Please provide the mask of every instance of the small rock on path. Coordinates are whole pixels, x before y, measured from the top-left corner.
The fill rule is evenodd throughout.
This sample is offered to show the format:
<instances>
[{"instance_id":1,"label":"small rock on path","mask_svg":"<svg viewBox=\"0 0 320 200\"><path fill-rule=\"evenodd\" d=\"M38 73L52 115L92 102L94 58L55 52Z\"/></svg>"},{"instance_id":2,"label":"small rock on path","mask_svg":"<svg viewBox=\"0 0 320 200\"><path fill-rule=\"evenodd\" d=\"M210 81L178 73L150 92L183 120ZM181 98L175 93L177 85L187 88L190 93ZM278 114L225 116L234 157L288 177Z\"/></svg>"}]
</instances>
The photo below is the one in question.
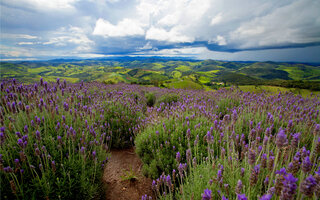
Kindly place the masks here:
<instances>
[{"instance_id":1,"label":"small rock on path","mask_svg":"<svg viewBox=\"0 0 320 200\"><path fill-rule=\"evenodd\" d=\"M105 168L104 173L103 179L106 186L106 200L141 200L141 196L146 194L153 197L151 199L155 199L151 188L152 180L143 176L142 171L142 163L138 156L135 153L133 148L129 149L111 150L111 157L108 162ZM133 173L137 178L137 180L130 181L123 178L127 174L124 172L130 172L132 169Z\"/></svg>"}]
</instances>

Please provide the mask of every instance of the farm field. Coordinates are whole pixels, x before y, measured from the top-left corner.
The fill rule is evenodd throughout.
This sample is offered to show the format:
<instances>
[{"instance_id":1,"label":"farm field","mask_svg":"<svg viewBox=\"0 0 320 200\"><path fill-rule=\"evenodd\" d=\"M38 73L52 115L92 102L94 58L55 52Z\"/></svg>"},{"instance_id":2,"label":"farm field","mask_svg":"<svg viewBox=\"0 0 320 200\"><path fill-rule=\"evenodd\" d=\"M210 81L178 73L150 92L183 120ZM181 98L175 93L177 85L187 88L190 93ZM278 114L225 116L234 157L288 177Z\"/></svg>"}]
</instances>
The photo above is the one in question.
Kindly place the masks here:
<instances>
[{"instance_id":1,"label":"farm field","mask_svg":"<svg viewBox=\"0 0 320 200\"><path fill-rule=\"evenodd\" d=\"M51 79L41 78L29 84L17 79L2 80L0 88L1 99L0 104L0 180L1 199L109 199L110 187L115 189L101 180L115 180L113 176L120 175L119 181L130 190L131 185L137 185L143 182L146 176L151 183L132 195L140 195L138 199L250 199L320 199L320 192L320 94L314 93L295 94L275 88L257 88L246 86L239 90L235 87L206 91L202 89L172 89L124 83L105 84L97 81L72 83L62 78ZM118 167L115 155L123 150L128 154L139 156L141 163L141 175L138 165L123 172L113 172L112 166ZM146 70L135 70L136 74L146 74ZM116 68L125 73L126 69ZM162 73L151 73L160 76ZM188 69L184 67L180 71Z\"/></svg>"}]
</instances>

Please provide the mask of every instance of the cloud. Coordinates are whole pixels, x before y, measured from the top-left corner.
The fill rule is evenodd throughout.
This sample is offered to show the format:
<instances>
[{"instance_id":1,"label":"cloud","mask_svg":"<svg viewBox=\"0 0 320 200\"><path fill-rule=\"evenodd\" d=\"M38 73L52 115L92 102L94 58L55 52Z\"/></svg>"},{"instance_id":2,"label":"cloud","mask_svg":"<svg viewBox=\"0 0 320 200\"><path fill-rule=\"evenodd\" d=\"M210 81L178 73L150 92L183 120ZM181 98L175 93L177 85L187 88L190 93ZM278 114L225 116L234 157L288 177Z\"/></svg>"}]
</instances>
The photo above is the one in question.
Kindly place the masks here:
<instances>
[{"instance_id":1,"label":"cloud","mask_svg":"<svg viewBox=\"0 0 320 200\"><path fill-rule=\"evenodd\" d=\"M220 13L218 14L212 18L210 25L212 26L218 24L222 21L222 13Z\"/></svg>"},{"instance_id":2,"label":"cloud","mask_svg":"<svg viewBox=\"0 0 320 200\"><path fill-rule=\"evenodd\" d=\"M38 37L33 35L23 34L13 34L3 33L2 32L1 37L8 39L26 39L30 40L33 39L37 39Z\"/></svg>"},{"instance_id":3,"label":"cloud","mask_svg":"<svg viewBox=\"0 0 320 200\"><path fill-rule=\"evenodd\" d=\"M150 42L148 42L142 47L138 47L139 50L148 50L153 49L153 48Z\"/></svg>"},{"instance_id":4,"label":"cloud","mask_svg":"<svg viewBox=\"0 0 320 200\"><path fill-rule=\"evenodd\" d=\"M227 44L226 40L223 36L219 35L217 35L215 39L209 40L208 44L214 44L215 43L221 46L226 45Z\"/></svg>"},{"instance_id":5,"label":"cloud","mask_svg":"<svg viewBox=\"0 0 320 200\"><path fill-rule=\"evenodd\" d=\"M98 35L106 37L120 37L129 36L144 35L144 32L143 25L139 22L138 21L126 18L121 21L116 25L111 24L110 22L101 18L97 20L96 25L93 32L93 35Z\"/></svg>"},{"instance_id":6,"label":"cloud","mask_svg":"<svg viewBox=\"0 0 320 200\"><path fill-rule=\"evenodd\" d=\"M32 45L36 43L33 42L20 42L16 44L20 45Z\"/></svg>"},{"instance_id":7,"label":"cloud","mask_svg":"<svg viewBox=\"0 0 320 200\"><path fill-rule=\"evenodd\" d=\"M74 9L74 8L73 4L79 0L49 0L51 1L45 0L3 0L3 2L2 3L12 7L17 7L17 8L33 10L42 11L46 10L47 11L57 11L66 10L70 11L70 10Z\"/></svg>"},{"instance_id":8,"label":"cloud","mask_svg":"<svg viewBox=\"0 0 320 200\"><path fill-rule=\"evenodd\" d=\"M1 44L0 46L1 50L0 52L1 58L20 57L31 57L32 55L32 54L29 49L25 48L21 48L13 47Z\"/></svg>"},{"instance_id":9,"label":"cloud","mask_svg":"<svg viewBox=\"0 0 320 200\"><path fill-rule=\"evenodd\" d=\"M298 0L290 4L274 9L274 11L266 15L252 19L252 20L242 23L240 27L230 33L230 38L233 42L238 44L238 48L251 48L276 46L289 46L292 44L306 44L320 41L320 15L314 15L319 11L320 5L319 1L303 0Z\"/></svg>"},{"instance_id":10,"label":"cloud","mask_svg":"<svg viewBox=\"0 0 320 200\"><path fill-rule=\"evenodd\" d=\"M193 42L194 40L194 38L183 35L179 32L177 28L174 28L169 31L163 30L165 29L152 27L146 32L146 34L145 38L148 40L153 40L164 41L174 43Z\"/></svg>"},{"instance_id":11,"label":"cloud","mask_svg":"<svg viewBox=\"0 0 320 200\"><path fill-rule=\"evenodd\" d=\"M6 56L21 56L27 52L30 57L50 55L59 56L72 55L121 55L152 52L163 52L175 54L192 54L197 56L223 54L233 58L241 52L249 52L253 55L264 49L293 49L298 53L298 47L307 51L305 47L320 46L320 17L318 13L320 9L320 1L306 0L267 0L160 0L50 0L3 0L0 2L1 32L0 43L15 50L4 48L1 52L10 51ZM269 54L278 51L263 51ZM288 58L284 53L279 55ZM224 52L235 52L230 54Z\"/></svg>"},{"instance_id":12,"label":"cloud","mask_svg":"<svg viewBox=\"0 0 320 200\"><path fill-rule=\"evenodd\" d=\"M44 42L41 43L44 45L49 45L57 47L68 47L68 48L64 50L70 51L74 54L75 53L81 53L88 52L92 49L92 45L96 44L95 43L95 42L88 38L87 34L83 29L79 27L70 26L68 27L63 27L57 31L52 33L51 34L48 40Z\"/></svg>"}]
</instances>

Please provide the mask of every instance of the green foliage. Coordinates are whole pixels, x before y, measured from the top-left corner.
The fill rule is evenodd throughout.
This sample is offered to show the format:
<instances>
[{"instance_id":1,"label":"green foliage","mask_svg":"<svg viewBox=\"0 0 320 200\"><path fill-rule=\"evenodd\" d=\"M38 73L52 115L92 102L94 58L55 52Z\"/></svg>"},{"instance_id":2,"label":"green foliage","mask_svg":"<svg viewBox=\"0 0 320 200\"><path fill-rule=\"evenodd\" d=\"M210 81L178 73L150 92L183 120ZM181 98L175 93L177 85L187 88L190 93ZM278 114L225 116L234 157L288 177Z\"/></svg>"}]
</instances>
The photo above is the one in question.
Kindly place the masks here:
<instances>
[{"instance_id":1,"label":"green foliage","mask_svg":"<svg viewBox=\"0 0 320 200\"><path fill-rule=\"evenodd\" d=\"M102 161L106 159L107 155L104 144L98 142L100 145L87 145L76 142L82 138L88 142L96 139L87 129L83 129L83 122L79 118L72 123L72 127L68 127L67 124L71 124L73 116L61 110L60 113L65 116L65 121L59 116L49 112L45 112L41 111L35 107L32 113L19 112L14 114L10 113L5 113L15 120L11 122L7 117L4 124L7 128L4 133L7 137L5 143L8 145L1 145L0 152L4 160L3 167L11 166L15 170L24 170L19 173L4 173L0 172L1 178L0 190L2 199L91 199L96 197L101 191L101 179L103 171L101 167ZM19 132L23 135L28 135L28 143L26 147L22 149L17 143L18 138L15 132ZM106 140L101 131L97 131L97 137L101 137L102 140ZM32 122L37 116L40 117L41 123ZM19 158L19 166L12 161ZM41 139L37 138L36 132L39 131ZM83 130L82 133L73 134L79 130ZM28 126L28 132L25 131L24 125ZM57 122L61 124L61 128L57 128ZM81 147L84 147L84 152L80 153ZM35 152L37 147L39 150L39 155ZM87 119L90 125L92 122L88 117ZM13 187L16 191L16 195L13 194ZM96 155L95 158L92 156L94 151Z\"/></svg>"},{"instance_id":2,"label":"green foliage","mask_svg":"<svg viewBox=\"0 0 320 200\"><path fill-rule=\"evenodd\" d=\"M193 155L199 159L207 155L206 142L202 140L210 129L210 123L204 118L198 116L193 118L191 115L187 121L183 118L175 118L175 117L165 120L159 124L150 127L146 129L136 137L135 143L136 147L136 152L142 160L144 164L143 171L149 176L153 178L160 176L162 172L169 174L176 168L179 163L175 160L177 152L180 152L181 156L181 163L186 162L186 150L190 149L194 152L198 152ZM219 152L218 146L215 145L216 152ZM190 137L187 137L188 131L190 129ZM216 136L215 131L212 135Z\"/></svg>"},{"instance_id":3,"label":"green foliage","mask_svg":"<svg viewBox=\"0 0 320 200\"><path fill-rule=\"evenodd\" d=\"M230 110L240 105L239 100L238 100L234 98L224 98L220 100L217 104L218 108L217 113L220 114L221 112L221 116L222 118L225 114L230 113Z\"/></svg>"},{"instance_id":4,"label":"green foliage","mask_svg":"<svg viewBox=\"0 0 320 200\"><path fill-rule=\"evenodd\" d=\"M128 180L133 182L134 181L138 180L138 177L136 176L134 170L133 172L132 166L129 171L124 171L124 175L120 176L122 181L124 181Z\"/></svg>"},{"instance_id":5,"label":"green foliage","mask_svg":"<svg viewBox=\"0 0 320 200\"><path fill-rule=\"evenodd\" d=\"M147 106L151 107L155 105L156 101L156 95L155 97L154 93L148 92L150 93L146 93L145 95Z\"/></svg>"},{"instance_id":6,"label":"green foliage","mask_svg":"<svg viewBox=\"0 0 320 200\"><path fill-rule=\"evenodd\" d=\"M163 104L168 105L170 105L174 103L178 102L178 101L180 98L178 94L172 93L168 93L170 94L165 94L160 97L157 101L156 105L158 105L158 106L163 103Z\"/></svg>"},{"instance_id":7,"label":"green foliage","mask_svg":"<svg viewBox=\"0 0 320 200\"><path fill-rule=\"evenodd\" d=\"M143 117L143 113L134 110L130 108L130 105L125 105L119 102L113 102L109 101L105 103L104 110L104 119L107 123L106 129L107 133L111 138L111 147L116 148L124 148L132 146L135 135L133 128L139 124L139 119Z\"/></svg>"}]
</instances>

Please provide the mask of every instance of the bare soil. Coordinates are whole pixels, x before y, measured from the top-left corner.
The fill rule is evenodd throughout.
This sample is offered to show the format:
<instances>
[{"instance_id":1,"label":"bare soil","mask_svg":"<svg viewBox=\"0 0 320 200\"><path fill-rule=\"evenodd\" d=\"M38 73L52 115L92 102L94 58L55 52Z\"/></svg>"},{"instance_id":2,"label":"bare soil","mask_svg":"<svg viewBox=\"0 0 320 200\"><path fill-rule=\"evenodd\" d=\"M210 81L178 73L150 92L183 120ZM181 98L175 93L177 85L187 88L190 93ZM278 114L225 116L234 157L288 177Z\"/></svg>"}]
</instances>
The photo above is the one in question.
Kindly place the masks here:
<instances>
[{"instance_id":1,"label":"bare soil","mask_svg":"<svg viewBox=\"0 0 320 200\"><path fill-rule=\"evenodd\" d=\"M138 156L135 153L133 148L129 149L111 150L111 157L108 162L104 171L104 175L103 179L106 186L106 200L141 200L141 196L146 194L153 197L152 199L154 199L153 193L151 188L152 180L143 176L142 171L142 163ZM126 180L129 176L125 173L133 174L137 177L136 179Z\"/></svg>"}]
</instances>

